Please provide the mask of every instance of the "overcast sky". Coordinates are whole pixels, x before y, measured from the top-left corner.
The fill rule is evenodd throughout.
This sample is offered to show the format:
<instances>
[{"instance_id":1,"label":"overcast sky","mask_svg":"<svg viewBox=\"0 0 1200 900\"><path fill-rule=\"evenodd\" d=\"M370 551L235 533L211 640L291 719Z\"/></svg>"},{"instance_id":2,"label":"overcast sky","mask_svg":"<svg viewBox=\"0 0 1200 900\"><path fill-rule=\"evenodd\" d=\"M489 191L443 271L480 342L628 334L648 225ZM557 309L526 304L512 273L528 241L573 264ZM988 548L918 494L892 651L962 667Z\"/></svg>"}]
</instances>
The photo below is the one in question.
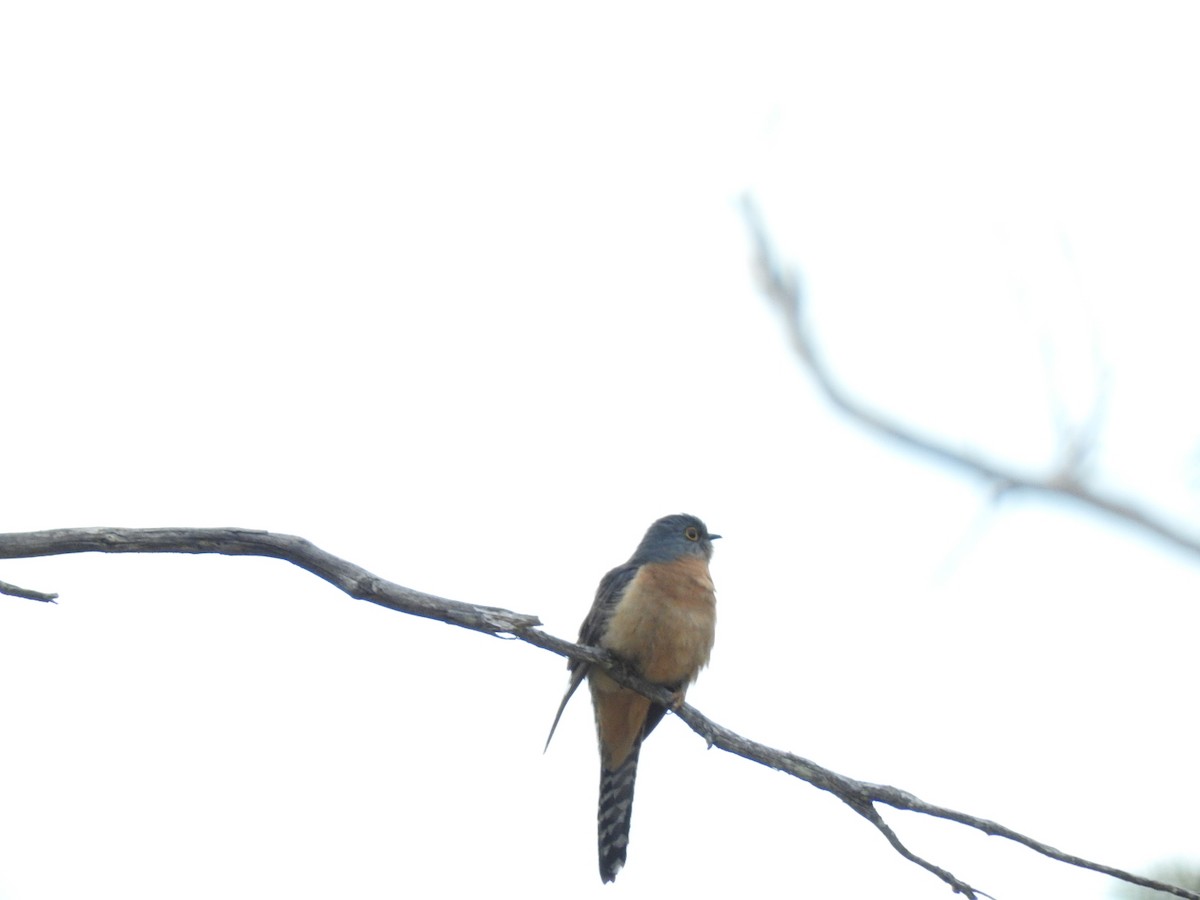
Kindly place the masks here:
<instances>
[{"instance_id":1,"label":"overcast sky","mask_svg":"<svg viewBox=\"0 0 1200 900\"><path fill-rule=\"evenodd\" d=\"M1005 498L874 440L827 408L792 356L778 321L756 290L738 197L754 194L783 254L804 270L814 330L834 372L858 397L944 439L1039 473L1053 469L1062 423L1104 412L1093 478L1182 522L1200 522L1199 307L1200 16L1194 4L765 4L443 5L376 3L43 3L9 2L0 13L0 376L5 384L1 531L103 525L243 526L297 534L404 586L539 615L551 633L573 638L603 572L626 559L655 517L686 510L722 534L712 566L720 603L716 652L688 700L724 726L841 771L1002 822L1067 851L1131 870L1197 851L1194 713L1199 562L1116 525L1034 497ZM947 898L951 894L839 803L804 784L706 747L680 721L666 720L643 751L628 861L615 886L601 887L595 864L596 750L586 698L573 701L546 756L541 747L567 676L561 659L535 649L372 607L278 561L212 557L84 556L0 563L0 580L62 594L58 606L0 599L0 900L520 896ZM1001 899L1106 898L1111 882L957 827L893 813L889 818L913 850Z\"/></svg>"}]
</instances>

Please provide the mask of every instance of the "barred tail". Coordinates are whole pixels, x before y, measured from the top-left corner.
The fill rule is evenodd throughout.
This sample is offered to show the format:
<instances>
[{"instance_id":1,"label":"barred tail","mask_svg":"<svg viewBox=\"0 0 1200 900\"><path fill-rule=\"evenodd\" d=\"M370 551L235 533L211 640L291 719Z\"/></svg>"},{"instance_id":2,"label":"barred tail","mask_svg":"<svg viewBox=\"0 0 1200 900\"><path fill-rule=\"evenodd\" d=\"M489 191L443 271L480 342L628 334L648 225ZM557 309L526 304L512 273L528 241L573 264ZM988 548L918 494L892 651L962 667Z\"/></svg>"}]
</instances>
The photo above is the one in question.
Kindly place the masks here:
<instances>
[{"instance_id":1,"label":"barred tail","mask_svg":"<svg viewBox=\"0 0 1200 900\"><path fill-rule=\"evenodd\" d=\"M640 746L640 742L614 771L602 767L600 785L598 816L598 837L599 869L603 883L612 882L625 862L630 828L634 790Z\"/></svg>"}]
</instances>

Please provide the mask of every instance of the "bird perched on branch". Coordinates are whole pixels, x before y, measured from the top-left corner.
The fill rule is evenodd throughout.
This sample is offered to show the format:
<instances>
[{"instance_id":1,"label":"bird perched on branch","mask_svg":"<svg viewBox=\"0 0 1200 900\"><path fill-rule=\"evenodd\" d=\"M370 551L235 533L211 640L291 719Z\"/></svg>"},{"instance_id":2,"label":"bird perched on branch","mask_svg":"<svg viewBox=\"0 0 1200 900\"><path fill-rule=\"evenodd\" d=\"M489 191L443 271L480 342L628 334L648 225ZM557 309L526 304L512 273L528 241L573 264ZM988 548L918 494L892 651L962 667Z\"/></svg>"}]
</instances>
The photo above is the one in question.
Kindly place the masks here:
<instances>
[{"instance_id":1,"label":"bird perched on branch","mask_svg":"<svg viewBox=\"0 0 1200 900\"><path fill-rule=\"evenodd\" d=\"M590 610L580 629L579 643L609 650L647 680L669 688L674 694L673 709L682 704L686 690L709 660L715 632L715 593L708 566L717 535L709 533L704 523L693 515L680 514L663 517L651 525L630 560L603 576ZM601 669L585 662L569 660L570 683L551 726L547 748L566 705L586 675L592 696L601 761L598 825L599 870L603 882L612 882L625 862L640 745L667 712L665 707L619 685Z\"/></svg>"}]
</instances>

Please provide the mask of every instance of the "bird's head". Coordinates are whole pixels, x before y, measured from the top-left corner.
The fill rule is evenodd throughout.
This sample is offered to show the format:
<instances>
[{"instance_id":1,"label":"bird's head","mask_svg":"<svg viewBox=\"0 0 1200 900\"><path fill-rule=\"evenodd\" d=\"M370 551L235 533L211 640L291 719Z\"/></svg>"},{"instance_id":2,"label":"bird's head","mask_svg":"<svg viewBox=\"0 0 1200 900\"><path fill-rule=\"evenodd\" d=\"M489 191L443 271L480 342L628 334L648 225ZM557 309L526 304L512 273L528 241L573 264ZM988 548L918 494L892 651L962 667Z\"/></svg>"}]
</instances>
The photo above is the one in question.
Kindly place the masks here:
<instances>
[{"instance_id":1,"label":"bird's head","mask_svg":"<svg viewBox=\"0 0 1200 900\"><path fill-rule=\"evenodd\" d=\"M721 536L710 533L702 520L690 514L674 514L659 519L650 526L630 561L639 563L672 561L684 556L699 556L706 560L710 560L713 552L712 542Z\"/></svg>"}]
</instances>

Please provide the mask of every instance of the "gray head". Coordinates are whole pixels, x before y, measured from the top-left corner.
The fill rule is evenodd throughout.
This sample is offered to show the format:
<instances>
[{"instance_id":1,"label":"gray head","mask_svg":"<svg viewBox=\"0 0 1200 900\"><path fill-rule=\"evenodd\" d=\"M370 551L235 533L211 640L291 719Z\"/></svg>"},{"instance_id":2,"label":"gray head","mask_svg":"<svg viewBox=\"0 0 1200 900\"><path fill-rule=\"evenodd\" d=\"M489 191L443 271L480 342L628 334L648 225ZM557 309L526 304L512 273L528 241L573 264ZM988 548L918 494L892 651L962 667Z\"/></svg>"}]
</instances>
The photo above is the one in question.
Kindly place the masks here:
<instances>
[{"instance_id":1,"label":"gray head","mask_svg":"<svg viewBox=\"0 0 1200 900\"><path fill-rule=\"evenodd\" d=\"M686 514L676 514L661 518L650 526L630 561L638 565L650 562L668 562L684 556L698 556L710 560L713 552L712 541L718 539L721 535L710 534L705 525L699 518Z\"/></svg>"}]
</instances>

